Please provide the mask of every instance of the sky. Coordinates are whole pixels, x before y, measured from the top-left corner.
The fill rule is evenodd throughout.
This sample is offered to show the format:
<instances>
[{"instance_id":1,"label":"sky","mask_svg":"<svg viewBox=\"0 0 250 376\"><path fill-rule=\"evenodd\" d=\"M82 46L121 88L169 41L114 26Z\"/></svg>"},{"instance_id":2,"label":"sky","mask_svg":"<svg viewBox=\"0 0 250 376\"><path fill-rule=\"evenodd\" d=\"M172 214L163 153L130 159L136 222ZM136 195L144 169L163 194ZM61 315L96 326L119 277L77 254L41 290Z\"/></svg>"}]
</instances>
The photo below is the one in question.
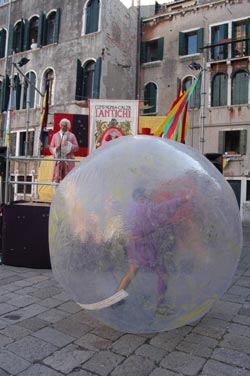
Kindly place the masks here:
<instances>
[{"instance_id":1,"label":"sky","mask_svg":"<svg viewBox=\"0 0 250 376\"><path fill-rule=\"evenodd\" d=\"M133 1L134 1L134 5L136 6L137 4L137 0L121 0L122 3L128 7L130 7ZM141 0L141 6L146 5L150 5L155 4L155 0ZM158 0L156 1L160 4L163 3L167 3L173 0Z\"/></svg>"}]
</instances>

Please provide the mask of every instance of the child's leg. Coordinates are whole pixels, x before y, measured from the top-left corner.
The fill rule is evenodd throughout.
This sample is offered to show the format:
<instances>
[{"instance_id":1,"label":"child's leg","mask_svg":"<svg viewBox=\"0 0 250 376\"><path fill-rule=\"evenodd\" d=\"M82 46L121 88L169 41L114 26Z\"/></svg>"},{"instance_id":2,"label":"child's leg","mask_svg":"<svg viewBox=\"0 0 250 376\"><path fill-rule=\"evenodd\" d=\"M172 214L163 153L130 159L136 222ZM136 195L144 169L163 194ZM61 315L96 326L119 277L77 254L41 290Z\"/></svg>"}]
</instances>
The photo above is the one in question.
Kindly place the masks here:
<instances>
[{"instance_id":1,"label":"child's leg","mask_svg":"<svg viewBox=\"0 0 250 376\"><path fill-rule=\"evenodd\" d=\"M121 280L117 290L120 291L122 289L124 289L124 291L134 277L138 269L138 267L132 264L129 267L129 271L127 273Z\"/></svg>"}]
</instances>

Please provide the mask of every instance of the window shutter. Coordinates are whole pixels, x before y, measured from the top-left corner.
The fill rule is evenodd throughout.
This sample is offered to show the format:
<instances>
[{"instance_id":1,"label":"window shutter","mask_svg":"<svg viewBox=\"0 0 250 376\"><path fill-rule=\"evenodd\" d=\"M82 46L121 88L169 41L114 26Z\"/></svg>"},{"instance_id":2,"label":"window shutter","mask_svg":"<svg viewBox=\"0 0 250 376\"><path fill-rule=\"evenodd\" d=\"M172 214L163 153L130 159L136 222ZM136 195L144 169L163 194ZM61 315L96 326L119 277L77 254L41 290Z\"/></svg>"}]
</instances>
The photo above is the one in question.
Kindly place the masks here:
<instances>
[{"instance_id":1,"label":"window shutter","mask_svg":"<svg viewBox=\"0 0 250 376\"><path fill-rule=\"evenodd\" d=\"M228 24L224 24L220 26L220 39L224 39L228 38ZM225 60L228 56L228 46L226 43L223 47L223 57Z\"/></svg>"},{"instance_id":2,"label":"window shutter","mask_svg":"<svg viewBox=\"0 0 250 376\"><path fill-rule=\"evenodd\" d=\"M197 51L198 53L202 53L202 50L199 49L202 48L204 44L204 30L205 29L201 28L199 30L198 28L197 35Z\"/></svg>"},{"instance_id":3,"label":"window shutter","mask_svg":"<svg viewBox=\"0 0 250 376\"><path fill-rule=\"evenodd\" d=\"M163 60L164 50L164 38L162 37L163 38L159 38L158 41L158 55L157 60Z\"/></svg>"},{"instance_id":4,"label":"window shutter","mask_svg":"<svg viewBox=\"0 0 250 376\"><path fill-rule=\"evenodd\" d=\"M21 91L21 87L20 80L19 76L16 76L15 80L16 92L16 101L15 99L16 105L16 110L19 110L20 109L20 105Z\"/></svg>"},{"instance_id":5,"label":"window shutter","mask_svg":"<svg viewBox=\"0 0 250 376\"><path fill-rule=\"evenodd\" d=\"M8 32L8 55L11 55L13 52L13 46L14 30L14 26L11 24L10 24Z\"/></svg>"},{"instance_id":6,"label":"window shutter","mask_svg":"<svg viewBox=\"0 0 250 376\"><path fill-rule=\"evenodd\" d=\"M25 23L23 19L21 21L21 43L20 50L23 51L24 51L24 39L25 27Z\"/></svg>"},{"instance_id":7,"label":"window shutter","mask_svg":"<svg viewBox=\"0 0 250 376\"><path fill-rule=\"evenodd\" d=\"M1 29L0 34L0 58L4 57L5 56L5 52L6 38L6 31L5 29Z\"/></svg>"},{"instance_id":8,"label":"window shutter","mask_svg":"<svg viewBox=\"0 0 250 376\"><path fill-rule=\"evenodd\" d=\"M241 155L245 155L246 154L246 150L247 136L247 130L241 130L240 133L240 142L239 149L240 149L239 151Z\"/></svg>"},{"instance_id":9,"label":"window shutter","mask_svg":"<svg viewBox=\"0 0 250 376\"><path fill-rule=\"evenodd\" d=\"M1 95L0 102L0 112L7 111L8 107L9 98L10 88L10 81L8 75L6 75L4 79L3 79Z\"/></svg>"},{"instance_id":10,"label":"window shutter","mask_svg":"<svg viewBox=\"0 0 250 376\"><path fill-rule=\"evenodd\" d=\"M225 152L225 131L219 131L218 147L218 152L222 154L226 153Z\"/></svg>"},{"instance_id":11,"label":"window shutter","mask_svg":"<svg viewBox=\"0 0 250 376\"><path fill-rule=\"evenodd\" d=\"M94 32L98 31L99 12L99 0L93 0L92 3L92 11L91 9L92 17L92 32Z\"/></svg>"},{"instance_id":12,"label":"window shutter","mask_svg":"<svg viewBox=\"0 0 250 376\"><path fill-rule=\"evenodd\" d=\"M40 14L38 24L38 38L37 43L38 47L41 47L43 44L43 32L44 20L45 16L43 12L41 13Z\"/></svg>"},{"instance_id":13,"label":"window shutter","mask_svg":"<svg viewBox=\"0 0 250 376\"><path fill-rule=\"evenodd\" d=\"M219 76L218 74L213 78L212 85L212 107L219 106Z\"/></svg>"},{"instance_id":14,"label":"window shutter","mask_svg":"<svg viewBox=\"0 0 250 376\"><path fill-rule=\"evenodd\" d=\"M157 89L155 84L151 82L147 84L144 90L144 101L145 105L147 105L151 107L152 108L145 109L144 112L145 114L150 113L155 113L156 111L156 101Z\"/></svg>"},{"instance_id":15,"label":"window shutter","mask_svg":"<svg viewBox=\"0 0 250 376\"><path fill-rule=\"evenodd\" d=\"M250 39L249 41L250 35L250 18L248 18L246 22L246 39L247 37L246 44L246 55L248 56L250 53Z\"/></svg>"},{"instance_id":16,"label":"window shutter","mask_svg":"<svg viewBox=\"0 0 250 376\"><path fill-rule=\"evenodd\" d=\"M186 42L185 33L181 32L179 32L179 56L187 55L186 54Z\"/></svg>"},{"instance_id":17,"label":"window shutter","mask_svg":"<svg viewBox=\"0 0 250 376\"><path fill-rule=\"evenodd\" d=\"M56 13L55 28L54 39L54 43L58 43L59 39L60 22L61 14L61 10L62 9L58 8Z\"/></svg>"},{"instance_id":18,"label":"window shutter","mask_svg":"<svg viewBox=\"0 0 250 376\"><path fill-rule=\"evenodd\" d=\"M228 91L227 82L227 76L224 74L223 73L220 77L220 86L221 84L220 91L220 105L222 106L226 106L227 104L227 89Z\"/></svg>"},{"instance_id":19,"label":"window shutter","mask_svg":"<svg viewBox=\"0 0 250 376\"><path fill-rule=\"evenodd\" d=\"M28 20L24 20L24 37L23 50L26 51L24 50L28 50L30 49L29 40L29 28L30 30L29 25L30 27L29 22Z\"/></svg>"},{"instance_id":20,"label":"window shutter","mask_svg":"<svg viewBox=\"0 0 250 376\"><path fill-rule=\"evenodd\" d=\"M146 62L146 42L141 42L140 55L140 60L141 64Z\"/></svg>"},{"instance_id":21,"label":"window shutter","mask_svg":"<svg viewBox=\"0 0 250 376\"><path fill-rule=\"evenodd\" d=\"M93 98L99 98L100 94L100 84L101 74L102 58L100 57L98 57L95 64L94 80L93 87Z\"/></svg>"},{"instance_id":22,"label":"window shutter","mask_svg":"<svg viewBox=\"0 0 250 376\"><path fill-rule=\"evenodd\" d=\"M42 45L47 45L47 19L46 15L44 15L43 20L43 25L42 29L43 27L42 40Z\"/></svg>"},{"instance_id":23,"label":"window shutter","mask_svg":"<svg viewBox=\"0 0 250 376\"><path fill-rule=\"evenodd\" d=\"M81 62L78 58L77 60L77 65L76 82L76 87L75 96L75 100L82 100L83 98L83 69L81 63Z\"/></svg>"}]
</instances>

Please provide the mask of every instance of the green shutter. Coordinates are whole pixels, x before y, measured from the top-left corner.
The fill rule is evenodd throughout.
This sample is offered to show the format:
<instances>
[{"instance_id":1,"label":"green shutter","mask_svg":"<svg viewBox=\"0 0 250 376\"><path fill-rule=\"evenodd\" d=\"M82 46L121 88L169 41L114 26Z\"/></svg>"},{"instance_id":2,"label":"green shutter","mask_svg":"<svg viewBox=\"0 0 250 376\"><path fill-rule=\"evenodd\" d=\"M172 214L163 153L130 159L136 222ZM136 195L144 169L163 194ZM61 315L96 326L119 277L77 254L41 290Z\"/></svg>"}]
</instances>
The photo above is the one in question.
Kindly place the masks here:
<instances>
[{"instance_id":1,"label":"green shutter","mask_svg":"<svg viewBox=\"0 0 250 376\"><path fill-rule=\"evenodd\" d=\"M42 25L43 30L42 37L42 45L45 45L43 46L47 45L47 18L45 14L42 21L43 21L43 27Z\"/></svg>"},{"instance_id":2,"label":"green shutter","mask_svg":"<svg viewBox=\"0 0 250 376\"><path fill-rule=\"evenodd\" d=\"M11 23L9 26L8 35L8 55L12 55L13 51L13 47L14 33L14 27Z\"/></svg>"},{"instance_id":3,"label":"green shutter","mask_svg":"<svg viewBox=\"0 0 250 376\"><path fill-rule=\"evenodd\" d=\"M220 25L220 39L224 39L228 38L228 24L222 24L224 25ZM228 56L228 44L225 44L223 47L223 57L225 60Z\"/></svg>"},{"instance_id":4,"label":"green shutter","mask_svg":"<svg viewBox=\"0 0 250 376\"><path fill-rule=\"evenodd\" d=\"M76 84L75 99L78 100L82 100L83 98L83 69L81 63L81 62L78 58L77 60L77 67L76 80Z\"/></svg>"},{"instance_id":5,"label":"green shutter","mask_svg":"<svg viewBox=\"0 0 250 376\"><path fill-rule=\"evenodd\" d=\"M198 28L197 35L197 51L198 53L202 53L202 50L201 49L204 45L204 30L205 29L201 28L199 30Z\"/></svg>"},{"instance_id":6,"label":"green shutter","mask_svg":"<svg viewBox=\"0 0 250 376\"><path fill-rule=\"evenodd\" d=\"M246 44L246 55L249 56L250 52L250 42L249 37L250 39L250 18L248 18L246 22L246 39L247 37Z\"/></svg>"},{"instance_id":7,"label":"green shutter","mask_svg":"<svg viewBox=\"0 0 250 376\"><path fill-rule=\"evenodd\" d=\"M2 84L2 88L0 102L0 112L7 111L9 99L10 89L10 81L8 76L7 74L3 80Z\"/></svg>"},{"instance_id":8,"label":"green shutter","mask_svg":"<svg viewBox=\"0 0 250 376\"><path fill-rule=\"evenodd\" d=\"M20 51L24 51L24 41L25 27L25 23L23 19L21 21L21 42Z\"/></svg>"},{"instance_id":9,"label":"green shutter","mask_svg":"<svg viewBox=\"0 0 250 376\"><path fill-rule=\"evenodd\" d=\"M157 60L163 60L164 50L164 38L162 37L163 38L159 38L158 41L158 55Z\"/></svg>"},{"instance_id":10,"label":"green shutter","mask_svg":"<svg viewBox=\"0 0 250 376\"><path fill-rule=\"evenodd\" d=\"M41 13L40 14L38 24L38 38L37 43L38 47L41 47L43 44L43 32L44 20L45 16L43 12Z\"/></svg>"},{"instance_id":11,"label":"green shutter","mask_svg":"<svg viewBox=\"0 0 250 376\"><path fill-rule=\"evenodd\" d=\"M60 22L61 14L61 10L59 7L56 12L55 28L54 39L54 43L58 43L59 39Z\"/></svg>"},{"instance_id":12,"label":"green shutter","mask_svg":"<svg viewBox=\"0 0 250 376\"><path fill-rule=\"evenodd\" d=\"M5 52L6 38L6 30L2 28L0 31L0 58L3 58L5 56Z\"/></svg>"},{"instance_id":13,"label":"green shutter","mask_svg":"<svg viewBox=\"0 0 250 376\"><path fill-rule=\"evenodd\" d=\"M100 82L101 76L102 58L100 57L98 57L95 64L94 80L93 87L93 98L99 98L100 94Z\"/></svg>"},{"instance_id":14,"label":"green shutter","mask_svg":"<svg viewBox=\"0 0 250 376\"><path fill-rule=\"evenodd\" d=\"M218 74L214 76L212 83L212 99L211 103L212 107L219 106L219 76Z\"/></svg>"},{"instance_id":15,"label":"green shutter","mask_svg":"<svg viewBox=\"0 0 250 376\"><path fill-rule=\"evenodd\" d=\"M86 34L98 31L99 13L99 0L90 0L86 8Z\"/></svg>"},{"instance_id":16,"label":"green shutter","mask_svg":"<svg viewBox=\"0 0 250 376\"><path fill-rule=\"evenodd\" d=\"M16 106L16 110L19 110L20 108L20 102L21 92L21 88L20 79L18 75L15 78L16 94L16 101L15 99Z\"/></svg>"},{"instance_id":17,"label":"green shutter","mask_svg":"<svg viewBox=\"0 0 250 376\"><path fill-rule=\"evenodd\" d=\"M156 111L156 103L157 89L155 84L151 82L145 86L144 93L144 101L145 105L149 105L151 107L149 108L144 110L145 115L146 114L151 113L155 113Z\"/></svg>"},{"instance_id":18,"label":"green shutter","mask_svg":"<svg viewBox=\"0 0 250 376\"><path fill-rule=\"evenodd\" d=\"M239 149L240 149L239 151L241 155L245 155L246 153L247 136L247 130L241 130L240 132Z\"/></svg>"},{"instance_id":19,"label":"green shutter","mask_svg":"<svg viewBox=\"0 0 250 376\"><path fill-rule=\"evenodd\" d=\"M140 60L141 64L145 63L146 61L146 42L141 42L140 55Z\"/></svg>"},{"instance_id":20,"label":"green shutter","mask_svg":"<svg viewBox=\"0 0 250 376\"><path fill-rule=\"evenodd\" d=\"M186 42L185 33L181 32L179 32L179 56L187 55L186 54Z\"/></svg>"},{"instance_id":21,"label":"green shutter","mask_svg":"<svg viewBox=\"0 0 250 376\"><path fill-rule=\"evenodd\" d=\"M219 131L218 140L218 151L219 153L224 154L225 152L225 131Z\"/></svg>"},{"instance_id":22,"label":"green shutter","mask_svg":"<svg viewBox=\"0 0 250 376\"><path fill-rule=\"evenodd\" d=\"M28 20L24 20L24 39L23 48L24 50L28 50L30 49L29 40L29 29L30 29L29 27L30 25Z\"/></svg>"}]
</instances>

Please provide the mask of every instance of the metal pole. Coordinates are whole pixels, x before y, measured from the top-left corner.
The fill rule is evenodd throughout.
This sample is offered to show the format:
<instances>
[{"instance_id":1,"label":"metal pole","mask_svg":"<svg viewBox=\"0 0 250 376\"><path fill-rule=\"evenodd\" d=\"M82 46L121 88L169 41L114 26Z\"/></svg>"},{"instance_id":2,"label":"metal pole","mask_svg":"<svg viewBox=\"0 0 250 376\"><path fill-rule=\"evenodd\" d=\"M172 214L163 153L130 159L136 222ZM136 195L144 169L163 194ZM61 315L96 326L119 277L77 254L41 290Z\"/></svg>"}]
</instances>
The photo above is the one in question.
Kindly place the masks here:
<instances>
[{"instance_id":1,"label":"metal pole","mask_svg":"<svg viewBox=\"0 0 250 376\"><path fill-rule=\"evenodd\" d=\"M9 165L10 161L9 157L11 153L10 154L11 141L10 143L11 127L11 114L13 103L14 82L14 66L13 62L14 58L14 52L12 56L11 72L10 89L9 102L7 111L6 116L7 116L6 127L7 138L8 142L7 144L6 161L6 166L5 187L5 197L4 201L6 205L10 203L9 190L9 177L10 167Z\"/></svg>"},{"instance_id":2,"label":"metal pole","mask_svg":"<svg viewBox=\"0 0 250 376\"><path fill-rule=\"evenodd\" d=\"M203 56L202 69L201 88L201 102L200 121L200 150L203 155L204 153L204 148L205 140L204 136L205 120L206 116L205 115L205 99L206 95L205 86L205 80L206 64L205 59Z\"/></svg>"},{"instance_id":3,"label":"metal pole","mask_svg":"<svg viewBox=\"0 0 250 376\"><path fill-rule=\"evenodd\" d=\"M29 133L30 115L30 81L28 78L26 81L27 85L26 104L26 126L25 145L25 156L27 159L28 154L29 138ZM27 165L28 161L26 160L24 167L24 181L28 180L27 179ZM26 185L24 185L24 200L26 200Z\"/></svg>"}]
</instances>

